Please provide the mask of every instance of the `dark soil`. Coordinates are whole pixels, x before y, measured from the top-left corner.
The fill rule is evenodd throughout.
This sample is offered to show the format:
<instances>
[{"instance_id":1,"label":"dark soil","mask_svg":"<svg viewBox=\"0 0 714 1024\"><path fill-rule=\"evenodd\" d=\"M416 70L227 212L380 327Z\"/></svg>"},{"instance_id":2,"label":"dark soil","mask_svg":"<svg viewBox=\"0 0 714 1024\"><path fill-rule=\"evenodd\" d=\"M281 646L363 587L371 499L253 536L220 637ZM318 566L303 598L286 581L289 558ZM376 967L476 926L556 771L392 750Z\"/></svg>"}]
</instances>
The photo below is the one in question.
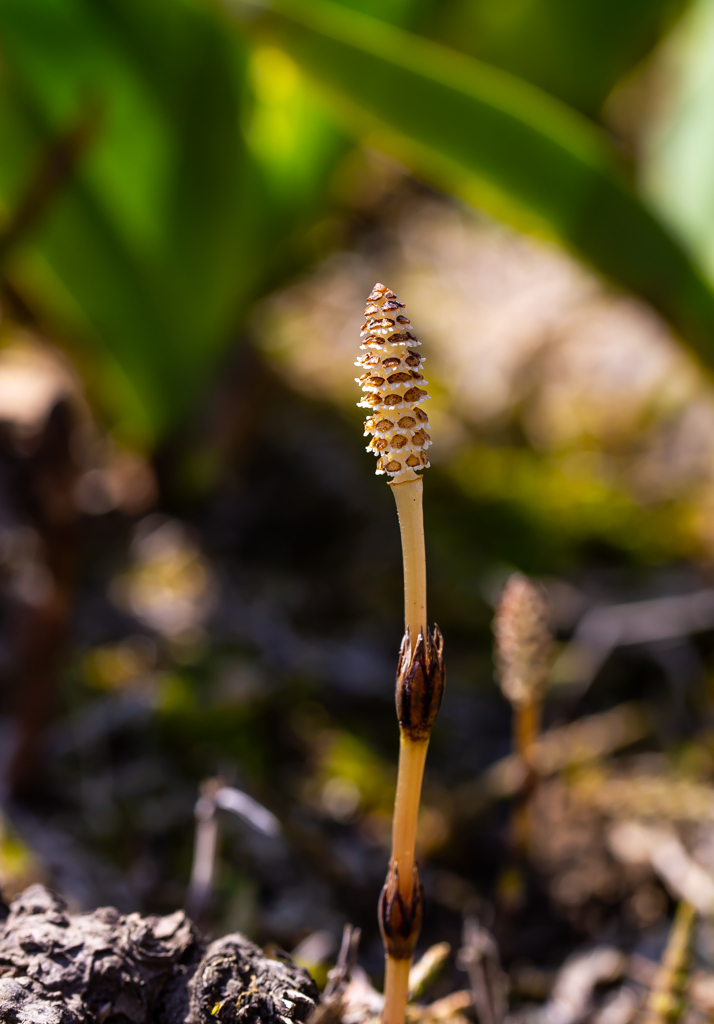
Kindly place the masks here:
<instances>
[{"instance_id":1,"label":"dark soil","mask_svg":"<svg viewBox=\"0 0 714 1024\"><path fill-rule=\"evenodd\" d=\"M32 885L4 910L5 919L0 926L0 1023L7 1024L202 1024L206 1022L240 1022L244 1024L287 1024L305 1021L318 1000L317 988L307 972L295 965L286 954L269 959L258 947L239 934L228 935L207 945L182 910L167 916L122 915L113 907L100 908L91 913L70 915L63 901L41 885Z\"/></svg>"}]
</instances>

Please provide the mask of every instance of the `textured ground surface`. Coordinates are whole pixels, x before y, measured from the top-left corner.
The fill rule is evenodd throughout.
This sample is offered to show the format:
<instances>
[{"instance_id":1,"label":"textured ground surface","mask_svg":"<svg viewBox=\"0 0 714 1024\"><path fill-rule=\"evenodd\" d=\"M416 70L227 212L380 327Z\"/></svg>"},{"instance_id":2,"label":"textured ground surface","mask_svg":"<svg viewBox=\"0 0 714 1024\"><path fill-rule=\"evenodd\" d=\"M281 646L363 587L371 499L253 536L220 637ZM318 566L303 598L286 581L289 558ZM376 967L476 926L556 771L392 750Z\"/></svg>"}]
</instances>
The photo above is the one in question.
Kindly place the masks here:
<instances>
[{"instance_id":1,"label":"textured ground surface","mask_svg":"<svg viewBox=\"0 0 714 1024\"><path fill-rule=\"evenodd\" d=\"M0 1023L5 1024L133 1024L197 1024L210 1021L252 1024L286 1024L305 1021L317 1000L317 990L309 975L288 959L267 959L259 948L239 934L227 936L206 946L183 910L162 918L120 914L109 906L87 914L69 915L63 902L43 886L33 885L1 912L6 919L0 924Z\"/></svg>"}]
</instances>

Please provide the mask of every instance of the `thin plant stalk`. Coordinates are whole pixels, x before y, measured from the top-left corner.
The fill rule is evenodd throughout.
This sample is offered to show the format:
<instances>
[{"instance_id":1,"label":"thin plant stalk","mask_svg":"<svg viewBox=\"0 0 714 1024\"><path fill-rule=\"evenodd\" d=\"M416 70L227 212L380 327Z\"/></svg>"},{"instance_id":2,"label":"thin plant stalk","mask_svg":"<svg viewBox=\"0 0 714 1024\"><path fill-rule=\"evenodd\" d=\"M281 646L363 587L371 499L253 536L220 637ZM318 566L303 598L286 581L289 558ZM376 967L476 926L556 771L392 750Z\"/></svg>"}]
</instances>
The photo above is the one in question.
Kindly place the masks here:
<instances>
[{"instance_id":1,"label":"thin plant stalk","mask_svg":"<svg viewBox=\"0 0 714 1024\"><path fill-rule=\"evenodd\" d=\"M542 702L539 694L518 706L514 715L514 749L516 753L530 769L533 765L534 753L541 730Z\"/></svg>"},{"instance_id":2,"label":"thin plant stalk","mask_svg":"<svg viewBox=\"0 0 714 1024\"><path fill-rule=\"evenodd\" d=\"M391 485L397 507L401 536L404 580L405 632L409 632L413 647L420 633L424 632L427 623L426 608L426 568L423 514L423 479L414 474L413 479Z\"/></svg>"},{"instance_id":3,"label":"thin plant stalk","mask_svg":"<svg viewBox=\"0 0 714 1024\"><path fill-rule=\"evenodd\" d=\"M419 884L415 874L416 838L424 770L430 735L414 739L405 729L400 729L400 743L397 784L393 817L391 858L390 865L396 867L399 892L406 906L411 906L415 896L414 887ZM402 546L405 613L405 641L409 649L409 657L413 656L419 637L426 635L426 570L423 516L423 480L415 475L413 479L391 485L397 506ZM386 954L384 1024L402 1024L405 1018L412 956L393 956L388 949Z\"/></svg>"},{"instance_id":4,"label":"thin plant stalk","mask_svg":"<svg viewBox=\"0 0 714 1024\"><path fill-rule=\"evenodd\" d=\"M399 762L392 831L392 848L391 857L398 867L400 882L400 890L406 900L411 890L411 881L414 869L418 814L421 796L422 783L429 739L413 742L402 734L400 738Z\"/></svg>"},{"instance_id":5,"label":"thin plant stalk","mask_svg":"<svg viewBox=\"0 0 714 1024\"><path fill-rule=\"evenodd\" d=\"M386 959L385 980L385 999L382 1020L383 1024L404 1024L408 999L409 977L412 962L412 958L397 958L387 955Z\"/></svg>"},{"instance_id":6,"label":"thin plant stalk","mask_svg":"<svg viewBox=\"0 0 714 1024\"><path fill-rule=\"evenodd\" d=\"M514 751L521 761L525 770L524 780L514 805L511 825L513 850L518 862L526 861L532 842L532 800L537 784L537 775L534 763L534 755L541 728L542 712L542 700L539 693L514 707L513 722L513 739Z\"/></svg>"},{"instance_id":7,"label":"thin plant stalk","mask_svg":"<svg viewBox=\"0 0 714 1024\"><path fill-rule=\"evenodd\" d=\"M415 476L414 480L391 484L397 507L401 534L404 580L405 616L405 635L409 637L412 653L419 636L426 632L426 567L422 501L423 495L423 480ZM399 764L392 833L392 859L399 869L400 889L405 900L409 897L414 867L417 823L424 769L429 739L414 741L402 730L400 734Z\"/></svg>"}]
</instances>

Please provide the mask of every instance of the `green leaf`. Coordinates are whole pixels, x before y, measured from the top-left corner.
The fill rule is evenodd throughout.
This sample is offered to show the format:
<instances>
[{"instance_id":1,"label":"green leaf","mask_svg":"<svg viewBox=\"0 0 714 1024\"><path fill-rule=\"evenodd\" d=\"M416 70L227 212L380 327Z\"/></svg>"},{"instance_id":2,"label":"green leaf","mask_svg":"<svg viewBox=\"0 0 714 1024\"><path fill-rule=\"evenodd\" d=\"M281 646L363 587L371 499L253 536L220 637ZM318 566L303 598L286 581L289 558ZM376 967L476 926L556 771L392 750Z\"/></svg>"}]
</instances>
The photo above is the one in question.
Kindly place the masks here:
<instances>
[{"instance_id":1,"label":"green leaf","mask_svg":"<svg viewBox=\"0 0 714 1024\"><path fill-rule=\"evenodd\" d=\"M50 140L72 123L88 104L98 112L98 133L75 175L25 244L9 258L8 272L46 322L54 324L71 344L82 346L85 375L111 423L135 442L150 445L194 402L231 335L237 316L289 261L295 233L324 203L324 182L344 142L326 117L315 110L303 77L286 55L273 51L288 69L289 91L265 99L255 87L255 65L262 51L247 48L213 12L188 0L48 0L4 0L0 5L0 201L11 211ZM282 119L289 131L272 135L270 153L255 143L255 123L273 130Z\"/></svg>"},{"instance_id":2,"label":"green leaf","mask_svg":"<svg viewBox=\"0 0 714 1024\"><path fill-rule=\"evenodd\" d=\"M341 5L409 30L522 77L590 116L597 117L607 96L621 77L636 67L665 34L688 3L684 0L500 0L335 0Z\"/></svg>"},{"instance_id":3,"label":"green leaf","mask_svg":"<svg viewBox=\"0 0 714 1024\"><path fill-rule=\"evenodd\" d=\"M581 116L539 90L506 73L371 18L323 0L274 0L269 10L246 25L249 32L268 32L334 96L351 131L398 155L431 180L472 199L523 225L525 217L549 230L608 277L642 295L665 313L707 361L714 363L714 296L688 254L636 195L619 168L606 137Z\"/></svg>"},{"instance_id":4,"label":"green leaf","mask_svg":"<svg viewBox=\"0 0 714 1024\"><path fill-rule=\"evenodd\" d=\"M698 0L669 42L661 58L660 74L666 74L669 84L669 100L650 134L643 162L644 187L665 218L692 247L714 281L714 97L714 1Z\"/></svg>"},{"instance_id":5,"label":"green leaf","mask_svg":"<svg viewBox=\"0 0 714 1024\"><path fill-rule=\"evenodd\" d=\"M620 77L640 61L658 40L684 5L681 0L518 0L440 0L432 6L423 24L428 34L455 48L520 76L590 115L597 115L606 97Z\"/></svg>"},{"instance_id":6,"label":"green leaf","mask_svg":"<svg viewBox=\"0 0 714 1024\"><path fill-rule=\"evenodd\" d=\"M5 72L4 110L16 145L4 147L0 183L7 206L16 201L18 187L53 136L66 127L89 102L98 110L99 131L71 186L63 192L35 234L31 250L20 253L11 269L18 273L42 312L48 303L52 314L62 304L76 313L70 333L83 332L88 358L97 351L105 367L113 362L116 372L103 393L113 418L148 440L172 420L205 374L208 357L215 353L243 281L230 264L250 263L237 244L240 203L236 184L245 161L239 131L235 78L236 44L227 39L212 19L182 3L152 3L155 36L186 57L172 83L173 95L169 100L138 61L131 39L116 31L109 4L96 5L83 0L40 0L30 8L19 0L5 0L0 6L0 35ZM187 177L193 181L190 198L184 188Z\"/></svg>"}]
</instances>

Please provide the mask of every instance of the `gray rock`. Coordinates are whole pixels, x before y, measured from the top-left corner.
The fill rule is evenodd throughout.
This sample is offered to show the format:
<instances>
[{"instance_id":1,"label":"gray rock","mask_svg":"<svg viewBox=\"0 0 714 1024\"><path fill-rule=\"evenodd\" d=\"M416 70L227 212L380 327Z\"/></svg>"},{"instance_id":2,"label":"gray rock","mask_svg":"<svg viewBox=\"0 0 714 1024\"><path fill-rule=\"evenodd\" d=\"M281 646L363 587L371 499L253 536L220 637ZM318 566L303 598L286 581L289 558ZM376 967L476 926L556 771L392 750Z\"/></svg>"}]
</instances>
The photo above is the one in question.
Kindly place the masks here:
<instances>
[{"instance_id":1,"label":"gray rock","mask_svg":"<svg viewBox=\"0 0 714 1024\"><path fill-rule=\"evenodd\" d=\"M42 886L34 884L12 903L4 923L0 917L0 1023L7 1024L192 1024L238 1022L242 1024L303 1024L318 1000L317 988L309 975L286 956L280 959L267 958L256 945L237 933L206 945L194 925L181 910L167 916L122 915L112 906L72 916L61 899Z\"/></svg>"}]
</instances>

